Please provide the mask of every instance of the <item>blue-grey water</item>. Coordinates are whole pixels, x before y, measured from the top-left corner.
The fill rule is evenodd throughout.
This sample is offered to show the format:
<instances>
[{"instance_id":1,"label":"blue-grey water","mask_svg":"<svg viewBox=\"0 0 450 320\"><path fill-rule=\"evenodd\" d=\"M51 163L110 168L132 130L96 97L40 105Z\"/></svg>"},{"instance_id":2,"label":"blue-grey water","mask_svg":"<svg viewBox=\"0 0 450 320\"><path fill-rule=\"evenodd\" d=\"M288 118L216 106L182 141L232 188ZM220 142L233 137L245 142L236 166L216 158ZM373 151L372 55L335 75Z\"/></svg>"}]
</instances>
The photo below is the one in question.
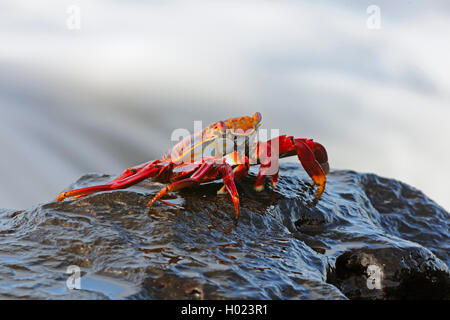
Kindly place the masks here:
<instances>
[{"instance_id":1,"label":"blue-grey water","mask_svg":"<svg viewBox=\"0 0 450 320\"><path fill-rule=\"evenodd\" d=\"M114 174L129 166L155 158L171 146L170 135L175 128L193 130L193 120L202 120L204 124L234 116L262 113L264 128L280 128L280 133L316 139L327 147L332 167L376 173L401 180L417 187L446 208L450 208L447 183L450 177L450 167L445 163L450 157L448 122L450 118L449 40L450 12L448 1L376 1L380 11L380 29L368 29L367 22L371 15L367 10L373 1L327 1L315 3L308 1L91 1L27 1L5 0L0 5L0 207L22 209L53 199L61 190L86 172L104 172ZM79 8L79 28L73 28L73 15L72 4Z\"/></svg>"}]
</instances>

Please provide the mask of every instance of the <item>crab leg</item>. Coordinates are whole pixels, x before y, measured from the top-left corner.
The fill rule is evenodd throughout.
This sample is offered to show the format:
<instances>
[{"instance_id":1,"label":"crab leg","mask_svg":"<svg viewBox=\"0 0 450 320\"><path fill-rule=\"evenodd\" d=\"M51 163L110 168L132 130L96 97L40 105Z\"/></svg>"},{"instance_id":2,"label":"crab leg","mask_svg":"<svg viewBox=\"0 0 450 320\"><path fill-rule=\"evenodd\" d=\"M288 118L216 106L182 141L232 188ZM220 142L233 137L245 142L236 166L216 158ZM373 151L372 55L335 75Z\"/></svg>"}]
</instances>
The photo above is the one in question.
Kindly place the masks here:
<instances>
[{"instance_id":1,"label":"crab leg","mask_svg":"<svg viewBox=\"0 0 450 320\"><path fill-rule=\"evenodd\" d=\"M178 181L168 185L162 189L159 193L152 198L148 204L149 207L151 208L155 202L165 195L166 193L177 190L196 184L200 183L200 180L207 171L212 167L212 163L203 163L191 177Z\"/></svg>"},{"instance_id":2,"label":"crab leg","mask_svg":"<svg viewBox=\"0 0 450 320\"><path fill-rule=\"evenodd\" d=\"M233 170L234 182L236 182L240 180L248 173L249 169L248 165L244 164L243 164L236 166ZM221 195L227 193L226 185L223 185L217 192L218 195Z\"/></svg>"},{"instance_id":3,"label":"crab leg","mask_svg":"<svg viewBox=\"0 0 450 320\"><path fill-rule=\"evenodd\" d=\"M131 168L127 168L124 172L114 179L107 183L107 185L122 185L128 181L133 181L128 185L131 185L139 182L143 180L139 180L141 175L137 175L142 173L142 169L148 166L152 166L154 164L158 162L159 161L153 161L151 162L147 162L137 166ZM73 200L78 198L83 197L89 194L100 191L106 191L104 190L97 190L99 191L88 192L86 193L73 196ZM120 187L118 187L118 189L127 187L127 185ZM148 178L155 176L153 175L149 175Z\"/></svg>"},{"instance_id":4,"label":"crab leg","mask_svg":"<svg viewBox=\"0 0 450 320\"><path fill-rule=\"evenodd\" d=\"M264 181L266 177L270 175L272 179L272 187L276 187L277 182L278 178L279 168L278 158L279 157L275 156L270 158L267 162L261 164L256 181L254 187L254 189L258 192L262 191L264 188Z\"/></svg>"},{"instance_id":5,"label":"crab leg","mask_svg":"<svg viewBox=\"0 0 450 320\"><path fill-rule=\"evenodd\" d=\"M93 193L103 191L126 188L148 178L153 177L159 174L165 167L161 167L155 166L156 161L134 168L130 168L124 171L120 176L113 180L103 185L94 186L77 189L72 190L61 193L57 199L57 201L61 201L67 198L72 197L76 198L84 196Z\"/></svg>"},{"instance_id":6,"label":"crab leg","mask_svg":"<svg viewBox=\"0 0 450 320\"><path fill-rule=\"evenodd\" d=\"M244 156L242 156L238 165L233 169L234 181L235 182L239 181L240 180L248 173L250 165L249 166L249 161L248 157ZM217 194L224 194L228 191L226 191L226 187L224 184L217 192ZM229 155L229 156L234 159L234 162L237 162L239 155L235 152Z\"/></svg>"},{"instance_id":7,"label":"crab leg","mask_svg":"<svg viewBox=\"0 0 450 320\"><path fill-rule=\"evenodd\" d=\"M272 143L278 143L280 142L275 140L279 137L268 141L264 143L258 143L258 158L260 165L254 188L258 193L264 189L264 181L267 176L272 176L272 184L275 188L277 183L278 178L279 168L279 154L278 150L272 155Z\"/></svg>"},{"instance_id":8,"label":"crab leg","mask_svg":"<svg viewBox=\"0 0 450 320\"><path fill-rule=\"evenodd\" d=\"M151 165L155 163L157 161L153 161L151 162L147 162L137 166L130 168L127 169L121 174L113 180L110 182L117 182L124 179L129 177L137 173L145 167Z\"/></svg>"},{"instance_id":9,"label":"crab leg","mask_svg":"<svg viewBox=\"0 0 450 320\"><path fill-rule=\"evenodd\" d=\"M229 165L225 163L224 164L220 166L219 170L221 171L223 179L226 189L230 196L234 204L236 215L236 219L238 219L240 214L239 200L239 196L234 182L234 176L233 171L230 165Z\"/></svg>"},{"instance_id":10,"label":"crab leg","mask_svg":"<svg viewBox=\"0 0 450 320\"><path fill-rule=\"evenodd\" d=\"M234 182L233 171L230 165L224 163L219 165L219 167L214 166L214 163L203 163L191 177L175 182L163 188L157 195L152 198L148 204L149 207L152 207L154 203L167 193L173 191L181 189L193 185L198 184L204 181L208 181L214 179L217 175L219 171L222 175L224 184L235 206L236 218L240 217L239 216L239 199L237 191Z\"/></svg>"}]
</instances>

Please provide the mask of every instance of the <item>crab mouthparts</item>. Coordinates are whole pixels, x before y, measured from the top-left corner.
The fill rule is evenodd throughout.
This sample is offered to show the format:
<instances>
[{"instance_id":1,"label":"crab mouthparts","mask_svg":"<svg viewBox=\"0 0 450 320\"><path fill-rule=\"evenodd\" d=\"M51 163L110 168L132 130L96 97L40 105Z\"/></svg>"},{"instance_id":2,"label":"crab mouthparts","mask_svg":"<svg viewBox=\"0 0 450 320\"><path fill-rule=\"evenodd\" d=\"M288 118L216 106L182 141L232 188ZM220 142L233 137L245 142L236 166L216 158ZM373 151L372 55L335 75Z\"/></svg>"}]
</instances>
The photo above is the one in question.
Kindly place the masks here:
<instances>
[{"instance_id":1,"label":"crab mouthparts","mask_svg":"<svg viewBox=\"0 0 450 320\"><path fill-rule=\"evenodd\" d=\"M244 130L239 128L237 129L231 128L230 131L232 135L237 136L249 136L253 134L256 131L255 128L251 128L244 131Z\"/></svg>"}]
</instances>

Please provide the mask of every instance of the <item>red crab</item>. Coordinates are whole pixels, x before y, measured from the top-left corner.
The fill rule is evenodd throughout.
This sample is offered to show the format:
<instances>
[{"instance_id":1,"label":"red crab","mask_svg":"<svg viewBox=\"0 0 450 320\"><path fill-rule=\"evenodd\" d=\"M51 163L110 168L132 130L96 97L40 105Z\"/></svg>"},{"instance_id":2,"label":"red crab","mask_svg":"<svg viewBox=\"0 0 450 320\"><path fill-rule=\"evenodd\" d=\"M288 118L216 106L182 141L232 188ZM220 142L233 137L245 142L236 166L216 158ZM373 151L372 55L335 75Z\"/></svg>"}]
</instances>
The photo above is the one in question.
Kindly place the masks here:
<instances>
[{"instance_id":1,"label":"red crab","mask_svg":"<svg viewBox=\"0 0 450 320\"><path fill-rule=\"evenodd\" d=\"M68 197L78 198L95 192L127 188L148 178L153 178L168 185L152 198L148 204L149 208L158 200L170 205L173 205L161 199L166 193L190 186L219 179L223 179L224 185L218 192L219 194L228 192L234 204L237 219L239 215L239 198L235 183L249 172L249 165L260 164L260 168L256 179L255 190L261 192L266 175L271 177L274 188L278 178L278 159L291 156L297 155L302 165L317 187L315 199L319 199L325 189L326 175L329 170L327 153L324 147L311 139L304 139L283 135L264 142L256 141L251 141L261 123L262 118L260 113L256 113L251 117L240 117L217 122L196 133L185 138L177 144L160 159L152 161L127 169L116 178L105 184L67 191L60 194L56 201L61 201ZM238 149L244 146L244 151Z\"/></svg>"}]
</instances>

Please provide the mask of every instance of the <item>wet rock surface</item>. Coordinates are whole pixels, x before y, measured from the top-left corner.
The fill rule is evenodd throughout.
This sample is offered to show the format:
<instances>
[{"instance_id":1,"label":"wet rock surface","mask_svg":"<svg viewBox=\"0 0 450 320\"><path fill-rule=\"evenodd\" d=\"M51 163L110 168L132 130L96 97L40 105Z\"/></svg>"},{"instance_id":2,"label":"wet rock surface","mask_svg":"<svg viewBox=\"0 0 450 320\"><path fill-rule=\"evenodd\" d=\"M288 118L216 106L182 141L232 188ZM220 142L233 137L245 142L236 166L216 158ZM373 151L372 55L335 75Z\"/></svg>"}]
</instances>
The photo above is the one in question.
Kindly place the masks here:
<instances>
[{"instance_id":1,"label":"wet rock surface","mask_svg":"<svg viewBox=\"0 0 450 320\"><path fill-rule=\"evenodd\" d=\"M309 178L298 164L283 164L280 170L279 186L274 191L268 183L262 193L253 192L256 169L238 185L241 201L241 217L235 225L233 204L227 196L217 196L216 192L221 185L214 183L186 189L169 195L165 200L180 205L172 208L159 201L150 211L145 204L164 186L147 180L128 189L95 194L74 200L39 205L24 211L0 210L0 298L85 299L392 299L450 299L449 244L449 213L419 191L403 183L369 174L334 170L328 176L327 188L317 206L310 206L314 195ZM70 188L103 183L112 177L105 175L91 174L83 177ZM80 267L80 289L70 290L66 285L75 283L70 266Z\"/></svg>"}]
</instances>

